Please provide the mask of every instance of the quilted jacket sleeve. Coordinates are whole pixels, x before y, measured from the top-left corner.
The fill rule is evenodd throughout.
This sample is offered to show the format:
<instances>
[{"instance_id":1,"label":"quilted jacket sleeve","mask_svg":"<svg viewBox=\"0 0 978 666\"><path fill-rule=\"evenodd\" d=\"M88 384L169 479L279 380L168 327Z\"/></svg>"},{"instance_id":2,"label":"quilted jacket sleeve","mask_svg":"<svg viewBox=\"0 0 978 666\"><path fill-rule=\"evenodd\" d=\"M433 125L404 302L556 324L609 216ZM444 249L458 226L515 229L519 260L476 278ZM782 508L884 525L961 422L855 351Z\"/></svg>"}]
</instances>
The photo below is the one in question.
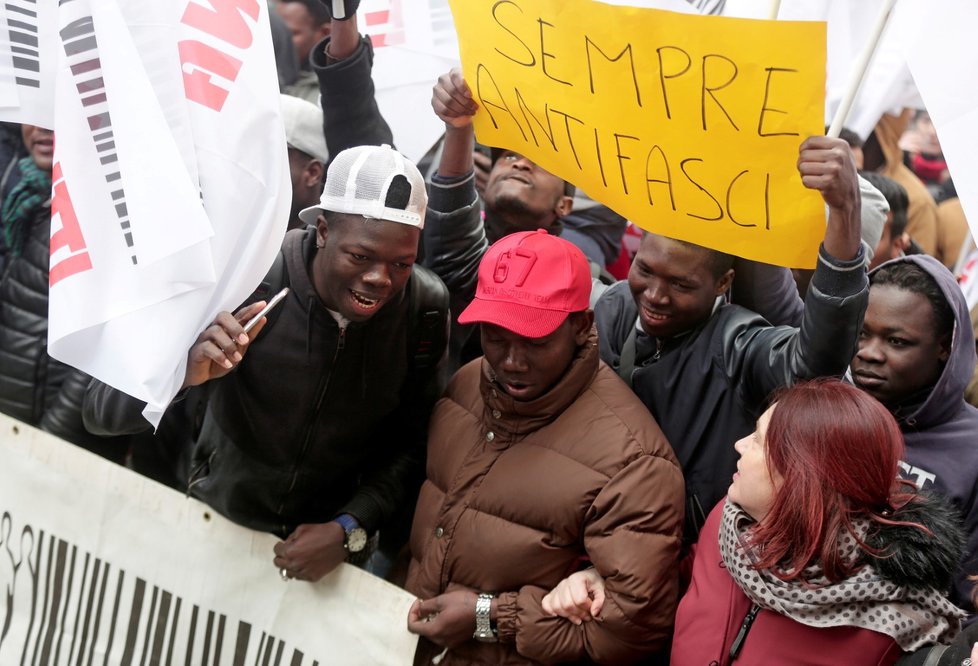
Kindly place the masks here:
<instances>
[{"instance_id":1,"label":"quilted jacket sleeve","mask_svg":"<svg viewBox=\"0 0 978 666\"><path fill-rule=\"evenodd\" d=\"M569 662L586 659L605 664L632 663L664 648L670 636L678 598L678 559L683 512L684 485L678 464L661 457L642 455L621 469L597 496L588 515L584 538L584 546L595 568L606 581L606 600L601 616L602 620L575 625L568 620L544 615L540 602L548 591L534 586L499 595L497 624L500 641L515 642L522 656L545 663Z\"/></svg>"}]
</instances>

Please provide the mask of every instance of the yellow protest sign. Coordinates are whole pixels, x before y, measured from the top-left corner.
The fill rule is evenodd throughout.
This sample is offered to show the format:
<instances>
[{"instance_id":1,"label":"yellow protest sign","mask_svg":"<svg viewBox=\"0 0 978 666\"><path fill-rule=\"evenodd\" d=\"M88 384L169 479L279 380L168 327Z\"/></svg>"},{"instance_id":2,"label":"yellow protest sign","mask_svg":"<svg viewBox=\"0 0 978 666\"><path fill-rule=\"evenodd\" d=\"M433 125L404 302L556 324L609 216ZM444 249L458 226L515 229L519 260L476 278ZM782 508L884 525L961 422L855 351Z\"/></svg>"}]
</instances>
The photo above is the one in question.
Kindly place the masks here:
<instances>
[{"instance_id":1,"label":"yellow protest sign","mask_svg":"<svg viewBox=\"0 0 978 666\"><path fill-rule=\"evenodd\" d=\"M520 152L544 168L569 181L645 229L761 261L795 267L813 267L826 223L820 194L803 186L796 167L799 144L809 135L822 134L825 79L825 23L777 22L702 16L611 5L585 0L451 0L465 77L480 108L473 121L480 142Z\"/></svg>"}]
</instances>

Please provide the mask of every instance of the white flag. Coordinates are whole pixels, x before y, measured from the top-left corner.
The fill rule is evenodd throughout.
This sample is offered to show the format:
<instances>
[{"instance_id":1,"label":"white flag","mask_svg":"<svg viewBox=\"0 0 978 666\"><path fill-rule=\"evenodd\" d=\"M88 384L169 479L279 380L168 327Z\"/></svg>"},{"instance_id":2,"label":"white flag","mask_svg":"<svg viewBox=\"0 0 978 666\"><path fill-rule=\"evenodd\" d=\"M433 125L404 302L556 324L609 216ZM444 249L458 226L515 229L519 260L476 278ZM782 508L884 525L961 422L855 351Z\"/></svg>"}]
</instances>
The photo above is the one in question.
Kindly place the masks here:
<instances>
[{"instance_id":1,"label":"white flag","mask_svg":"<svg viewBox=\"0 0 978 666\"><path fill-rule=\"evenodd\" d=\"M50 129L54 127L54 75L58 60L57 23L57 4L53 2L38 2L34 0L5 0L0 16L0 121L32 124Z\"/></svg>"},{"instance_id":2,"label":"white flag","mask_svg":"<svg viewBox=\"0 0 978 666\"><path fill-rule=\"evenodd\" d=\"M898 114L904 107L920 107L920 101L904 57L904 44L917 30L915 18L921 0L900 0L877 47L845 125L864 138L871 132L883 114L889 112ZM778 16L780 20L827 21L827 66L825 124L830 125L849 83L853 66L869 39L884 0L781 0ZM772 3L753 0L727 0L723 15L749 18L769 18Z\"/></svg>"},{"instance_id":3,"label":"white flag","mask_svg":"<svg viewBox=\"0 0 978 666\"><path fill-rule=\"evenodd\" d=\"M970 76L978 69L978 50L975 46L974 26L978 20L978 6L971 0L943 0L930 5L919 15L918 38L907 48L907 60L926 107L934 124L949 171L952 177L973 237L978 239L978 157L974 154L978 143L978 89L971 82Z\"/></svg>"},{"instance_id":4,"label":"white flag","mask_svg":"<svg viewBox=\"0 0 978 666\"><path fill-rule=\"evenodd\" d=\"M218 311L234 308L252 292L277 254L287 223L291 194L284 132L279 114L279 95L265 1L255 0L166 0L140 11L138 0L62 0L58 12L60 63L57 76L55 181L53 202L49 345L51 355L147 402L147 418L156 423L182 382L189 347Z\"/></svg>"}]
</instances>

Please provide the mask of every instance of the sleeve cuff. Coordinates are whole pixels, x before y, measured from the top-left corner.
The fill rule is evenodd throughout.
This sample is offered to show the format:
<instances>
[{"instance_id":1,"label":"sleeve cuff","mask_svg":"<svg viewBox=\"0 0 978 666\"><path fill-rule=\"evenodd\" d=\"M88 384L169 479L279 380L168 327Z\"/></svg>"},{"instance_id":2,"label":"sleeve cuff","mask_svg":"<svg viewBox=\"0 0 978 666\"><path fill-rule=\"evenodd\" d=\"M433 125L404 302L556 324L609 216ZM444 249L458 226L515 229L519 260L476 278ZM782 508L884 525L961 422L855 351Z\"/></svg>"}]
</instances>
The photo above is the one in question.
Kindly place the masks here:
<instances>
[{"instance_id":1,"label":"sleeve cuff","mask_svg":"<svg viewBox=\"0 0 978 666\"><path fill-rule=\"evenodd\" d=\"M832 256L825 250L824 245L820 245L817 266L811 283L822 293L844 298L855 295L864 289L868 283L865 267L865 247L861 244L856 256L850 260L841 260Z\"/></svg>"},{"instance_id":2,"label":"sleeve cuff","mask_svg":"<svg viewBox=\"0 0 978 666\"><path fill-rule=\"evenodd\" d=\"M369 534L373 534L378 529L383 517L381 509L370 497L360 494L353 497L349 502L337 511L337 515L348 514L354 518Z\"/></svg>"},{"instance_id":3,"label":"sleeve cuff","mask_svg":"<svg viewBox=\"0 0 978 666\"><path fill-rule=\"evenodd\" d=\"M470 172L464 176L445 178L436 173L431 178L431 189L429 197L429 208L440 213L450 213L463 208L476 205L478 201L478 196L475 189L474 172Z\"/></svg>"},{"instance_id":4,"label":"sleeve cuff","mask_svg":"<svg viewBox=\"0 0 978 666\"><path fill-rule=\"evenodd\" d=\"M516 639L518 606L517 602L518 592L506 592L499 595L497 601L497 615L496 619L497 631L497 637L500 643L514 643Z\"/></svg>"},{"instance_id":5,"label":"sleeve cuff","mask_svg":"<svg viewBox=\"0 0 978 666\"><path fill-rule=\"evenodd\" d=\"M372 45L369 38L361 36L359 44L352 54L345 58L338 59L328 55L328 47L332 40L329 36L316 44L310 54L310 62L314 71L320 76L327 68L331 71L348 68L363 67L362 63L366 60L368 67L372 66Z\"/></svg>"}]
</instances>

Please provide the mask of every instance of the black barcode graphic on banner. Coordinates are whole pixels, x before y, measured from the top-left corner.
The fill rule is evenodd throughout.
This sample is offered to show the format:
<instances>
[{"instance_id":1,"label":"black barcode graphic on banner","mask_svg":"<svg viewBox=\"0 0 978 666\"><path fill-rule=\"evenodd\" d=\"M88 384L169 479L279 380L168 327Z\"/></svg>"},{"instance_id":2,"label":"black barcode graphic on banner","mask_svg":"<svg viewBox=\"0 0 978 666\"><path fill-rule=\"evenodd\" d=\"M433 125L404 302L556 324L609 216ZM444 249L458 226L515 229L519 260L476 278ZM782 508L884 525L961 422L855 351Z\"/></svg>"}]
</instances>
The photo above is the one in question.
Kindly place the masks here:
<instances>
[{"instance_id":1,"label":"black barcode graphic on banner","mask_svg":"<svg viewBox=\"0 0 978 666\"><path fill-rule=\"evenodd\" d=\"M4 6L16 85L34 88L40 88L40 58L37 4L35 0L6 0Z\"/></svg>"},{"instance_id":2,"label":"black barcode graphic on banner","mask_svg":"<svg viewBox=\"0 0 978 666\"><path fill-rule=\"evenodd\" d=\"M115 663L124 666L318 666L319 662L288 646L285 642L247 623L204 608L78 549L75 545L27 526L18 534L13 531L10 513L3 513L0 534L0 664L32 666L105 666Z\"/></svg>"},{"instance_id":3,"label":"black barcode graphic on banner","mask_svg":"<svg viewBox=\"0 0 978 666\"><path fill-rule=\"evenodd\" d=\"M433 41L436 46L454 45L457 39L454 26L454 22L452 17L448 0L429 0L429 10L431 15L432 35Z\"/></svg>"},{"instance_id":4,"label":"black barcode graphic on banner","mask_svg":"<svg viewBox=\"0 0 978 666\"><path fill-rule=\"evenodd\" d=\"M71 72L87 121L124 239L134 265L138 263L118 161L118 157L97 43L93 18L89 16L83 16L65 25L59 32ZM75 0L59 0L59 6L65 6Z\"/></svg>"}]
</instances>

